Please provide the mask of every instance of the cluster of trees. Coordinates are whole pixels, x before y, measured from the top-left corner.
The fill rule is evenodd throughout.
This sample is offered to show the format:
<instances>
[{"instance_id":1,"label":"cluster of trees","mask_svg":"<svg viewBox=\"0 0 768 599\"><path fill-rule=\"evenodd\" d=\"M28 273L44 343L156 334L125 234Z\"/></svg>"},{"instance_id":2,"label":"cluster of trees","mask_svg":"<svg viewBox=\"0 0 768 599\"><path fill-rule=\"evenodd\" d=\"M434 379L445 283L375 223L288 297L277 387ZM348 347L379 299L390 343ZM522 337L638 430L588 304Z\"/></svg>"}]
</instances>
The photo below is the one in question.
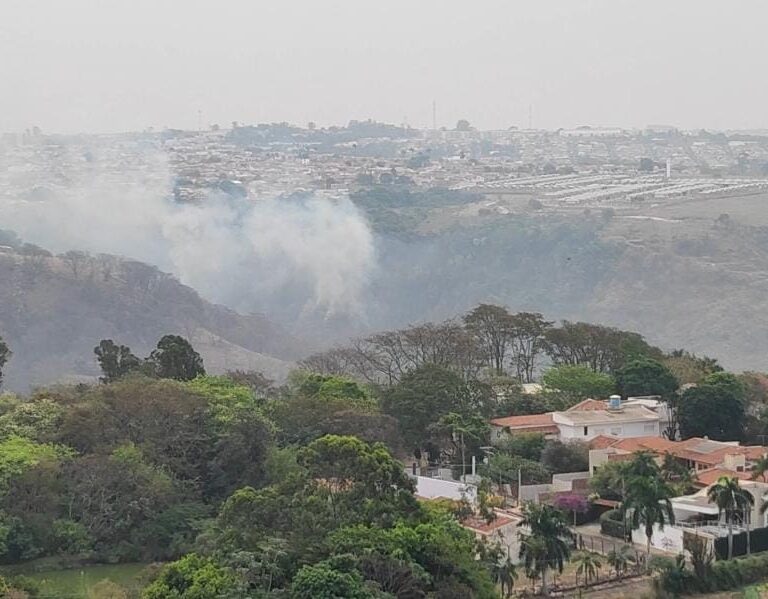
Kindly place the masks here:
<instances>
[{"instance_id":1,"label":"cluster of trees","mask_svg":"<svg viewBox=\"0 0 768 599\"><path fill-rule=\"evenodd\" d=\"M481 305L459 321L422 325L368 337L348 347L313 356L279 388L256 372L232 372L224 376L207 376L200 356L184 338L166 334L145 360L110 339L93 349L103 374L100 384L52 387L23 398L5 394L0 402L0 562L11 563L44 556L73 555L104 561L171 560L145 591L145 597L382 597L386 596L493 597L496 584L511 590L513 572L500 547L480 546L458 523L462 507L417 503L400 456L453 465L458 477L467 471L474 456L490 485L548 482L553 473L587 470L587 447L545 440L541 434L517 435L489 449L489 418L566 408L587 397L657 395L668 401L678 419L672 426L683 435L732 440L759 434L768 402L768 379L754 374L734 375L722 371L715 361L679 351L666 355L636 334L591 324L562 322L558 327L534 313L512 314L501 307ZM691 475L671 459L660 465L642 453L631 462L610 462L593 476L594 492L623 501L623 519L648 531L673 519L667 499L690 488ZM560 568L571 555L565 514L558 507L525 508L530 529L522 543L525 571L546 585L547 570ZM530 395L521 388L546 364L542 392ZM584 558L583 576L598 567ZM0 369L10 354L0 343ZM561 507L576 514L580 507L567 502Z\"/></svg>"},{"instance_id":2,"label":"cluster of trees","mask_svg":"<svg viewBox=\"0 0 768 599\"><path fill-rule=\"evenodd\" d=\"M158 342L156 347L148 357L142 360L133 354L128 346L118 344L109 339L100 341L99 345L93 349L103 374L101 381L105 383L113 382L131 373L142 373L148 376L155 376L159 378L167 378L183 381L188 381L205 374L203 360L186 339L177 335L165 335Z\"/></svg>"},{"instance_id":3,"label":"cluster of trees","mask_svg":"<svg viewBox=\"0 0 768 599\"><path fill-rule=\"evenodd\" d=\"M438 456L445 449L439 442L440 431L455 432L439 426L440 419L461 417L461 428L472 427L472 432L463 436L465 444L481 446L482 426L469 421L474 417L532 414L567 408L585 398L604 398L616 392L624 397L654 395L668 402L673 418L665 435L704 436L720 440L759 439L768 435L768 377L753 373L737 375L724 372L716 360L677 350L667 354L647 343L639 334L593 324L563 321L557 326L536 313L513 313L500 306L481 304L459 320L416 325L359 339L351 345L313 355L304 361L301 367L314 372L353 378L377 389L383 411L399 421L407 446ZM540 374L545 390L534 395L522 393L521 384L531 382Z\"/></svg>"},{"instance_id":4,"label":"cluster of trees","mask_svg":"<svg viewBox=\"0 0 768 599\"><path fill-rule=\"evenodd\" d=\"M382 445L368 444L352 437L325 436L296 451L292 470L273 483L260 489L245 487L234 493L222 506L214 522L200 540L198 551L171 565L145 591L146 598L193 597L185 592L193 585L206 592L195 596L224 596L251 597L282 596L281 588L298 598L356 597L361 599L396 596L496 597L488 566L475 558L476 544L472 534L459 526L450 510L438 505L420 504L415 500L412 484L399 464Z\"/></svg>"},{"instance_id":5,"label":"cluster of trees","mask_svg":"<svg viewBox=\"0 0 768 599\"><path fill-rule=\"evenodd\" d=\"M517 483L528 484L542 484L551 482L553 474L568 472L584 472L589 469L588 446L578 442L566 443L556 440L546 440L543 434L535 433L524 433L506 439L495 445L486 463L480 466L480 473L494 485L511 485L516 488Z\"/></svg>"},{"instance_id":6,"label":"cluster of trees","mask_svg":"<svg viewBox=\"0 0 768 599\"><path fill-rule=\"evenodd\" d=\"M258 373L232 372L224 376L205 376L202 361L189 343L177 336L164 336L147 360L140 360L126 347L105 339L94 350L104 376L99 384L51 387L21 398L6 393L0 403L0 563L9 564L46 556L74 556L87 561L168 561L143 592L145 598L252 597L495 597L501 549L491 546L479 547L473 535L459 525L456 505L418 504L402 463L392 455L404 446L399 421L384 408L389 404L373 387L339 376L296 371L279 389ZM469 417L486 398L450 371L439 371L444 385L437 391L456 397L454 409ZM451 441L451 418L429 433Z\"/></svg>"},{"instance_id":7,"label":"cluster of trees","mask_svg":"<svg viewBox=\"0 0 768 599\"><path fill-rule=\"evenodd\" d=\"M349 347L337 348L311 356L302 363L308 370L334 374L344 374L374 383L390 385L399 381L405 373L426 363L443 366L467 378L511 376L521 383L531 383L544 364L580 366L596 373L611 373L634 357L662 358L663 352L647 343L639 334L594 324L564 321L558 326L536 313L521 312L514 314L504 307L486 304L481 304L458 320L451 320L438 324L429 323L374 335L356 341Z\"/></svg>"},{"instance_id":8,"label":"cluster of trees","mask_svg":"<svg viewBox=\"0 0 768 599\"><path fill-rule=\"evenodd\" d=\"M134 375L109 385L64 387L40 391L28 398L6 397L0 409L0 561L7 563L49 555L81 553L106 561L161 560L170 558L187 548L197 533L196 522L209 516L213 507L241 485L262 482L274 427L250 392L221 377L201 377L186 383Z\"/></svg>"}]
</instances>

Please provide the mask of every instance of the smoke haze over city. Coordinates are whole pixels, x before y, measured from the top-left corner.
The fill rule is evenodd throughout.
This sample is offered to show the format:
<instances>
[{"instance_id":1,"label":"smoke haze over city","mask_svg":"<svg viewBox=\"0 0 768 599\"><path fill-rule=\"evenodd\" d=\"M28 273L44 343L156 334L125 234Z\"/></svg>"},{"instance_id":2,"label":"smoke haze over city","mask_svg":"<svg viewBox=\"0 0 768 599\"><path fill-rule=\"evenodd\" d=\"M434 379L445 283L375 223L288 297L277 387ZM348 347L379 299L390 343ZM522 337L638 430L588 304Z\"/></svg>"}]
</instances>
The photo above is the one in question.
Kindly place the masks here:
<instances>
[{"instance_id":1,"label":"smoke haze over city","mask_svg":"<svg viewBox=\"0 0 768 599\"><path fill-rule=\"evenodd\" d=\"M436 125L449 127L463 117L481 129L533 126L552 129L582 125L637 127L660 123L684 128L735 129L767 127L768 81L763 75L768 4L757 0L729 3L710 0L645 1L615 0L555 0L550 2L490 0L474 3L439 0L374 2L353 0L256 2L247 0L169 2L98 0L4 0L0 9L0 131L19 131L36 125L49 132L108 132L171 128L194 129L214 123L286 121L299 124L342 125L353 119L372 119L421 127L433 126L432 101L436 101Z\"/></svg>"}]
</instances>

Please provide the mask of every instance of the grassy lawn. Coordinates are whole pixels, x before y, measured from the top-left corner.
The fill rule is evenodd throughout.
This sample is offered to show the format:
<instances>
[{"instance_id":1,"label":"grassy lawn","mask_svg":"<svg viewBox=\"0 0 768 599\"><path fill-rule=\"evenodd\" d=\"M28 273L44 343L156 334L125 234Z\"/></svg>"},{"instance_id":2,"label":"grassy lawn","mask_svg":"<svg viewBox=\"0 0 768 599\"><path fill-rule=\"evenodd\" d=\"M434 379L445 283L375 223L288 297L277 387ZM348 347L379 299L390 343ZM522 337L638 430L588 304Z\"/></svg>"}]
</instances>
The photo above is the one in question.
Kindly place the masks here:
<instances>
[{"instance_id":1,"label":"grassy lawn","mask_svg":"<svg viewBox=\"0 0 768 599\"><path fill-rule=\"evenodd\" d=\"M63 569L40 572L14 568L12 574L23 574L39 582L41 587L40 599L77 599L86 598L88 590L104 578L122 586L128 591L140 589L142 584L138 575L146 568L147 564L120 564L118 565L90 565L72 569Z\"/></svg>"}]
</instances>

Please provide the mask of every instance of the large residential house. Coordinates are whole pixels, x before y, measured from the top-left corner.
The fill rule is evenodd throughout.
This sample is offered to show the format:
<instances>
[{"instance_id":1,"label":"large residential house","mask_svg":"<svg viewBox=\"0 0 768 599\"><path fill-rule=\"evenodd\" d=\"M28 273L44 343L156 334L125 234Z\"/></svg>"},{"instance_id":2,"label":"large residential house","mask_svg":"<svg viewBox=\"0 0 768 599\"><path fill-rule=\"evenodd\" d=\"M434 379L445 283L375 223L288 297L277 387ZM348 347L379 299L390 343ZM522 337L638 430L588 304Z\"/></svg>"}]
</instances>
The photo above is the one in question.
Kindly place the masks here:
<instances>
[{"instance_id":1,"label":"large residential house","mask_svg":"<svg viewBox=\"0 0 768 599\"><path fill-rule=\"evenodd\" d=\"M754 505L742 515L736 515L737 524L733 526L736 533L744 531L743 519L749 520L752 528L768 526L768 513L761 509L768 490L768 483L763 476L755 478L752 471L757 461L768 452L768 448L761 446L742 446L735 442L714 441L706 438L691 438L684 441L675 441L653 436L621 439L605 436L592 438L589 444L590 475L603 464L614 461L631 460L637 452L648 452L654 455L658 463L669 458L676 460L694 473L694 485L699 488L695 493L669 498L675 517L675 522L664 527L654 526L650 545L656 549L675 554L686 551L685 534L694 534L706 541L713 550L717 541L728 535L728 527L720 510L707 496L707 490L722 477L739 479L741 487L750 493L754 499ZM632 531L633 542L643 545L646 541L644 526Z\"/></svg>"},{"instance_id":2,"label":"large residential house","mask_svg":"<svg viewBox=\"0 0 768 599\"><path fill-rule=\"evenodd\" d=\"M701 438L691 438L684 441L675 441L655 436L622 439L605 436L592 438L589 444L590 472L594 472L600 465L610 461L630 460L635 452L644 451L653 453L660 461L666 454L679 461L696 474L696 481L699 486L706 487L714 483L722 476L734 477L747 481L755 462L768 452L764 446L742 446L737 442L724 442Z\"/></svg>"},{"instance_id":3,"label":"large residential house","mask_svg":"<svg viewBox=\"0 0 768 599\"><path fill-rule=\"evenodd\" d=\"M567 441L589 441L600 436L608 436L621 439L652 436L659 437L664 434L669 422L669 415L665 404L656 398L643 397L633 398L623 401L617 396L613 396L607 401L587 399L566 410L534 415L502 417L491 420L492 442L497 443L508 435L524 433L543 433L546 438Z\"/></svg>"}]
</instances>

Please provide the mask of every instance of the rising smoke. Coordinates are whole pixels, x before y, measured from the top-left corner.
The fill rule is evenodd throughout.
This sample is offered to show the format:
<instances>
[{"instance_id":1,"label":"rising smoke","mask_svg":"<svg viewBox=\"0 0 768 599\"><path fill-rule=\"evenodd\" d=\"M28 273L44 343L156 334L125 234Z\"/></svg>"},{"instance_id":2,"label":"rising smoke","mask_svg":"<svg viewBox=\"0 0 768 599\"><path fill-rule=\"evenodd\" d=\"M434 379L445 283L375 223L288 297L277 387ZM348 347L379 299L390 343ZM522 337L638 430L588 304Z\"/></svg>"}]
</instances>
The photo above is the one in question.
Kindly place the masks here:
<instances>
[{"instance_id":1,"label":"rising smoke","mask_svg":"<svg viewBox=\"0 0 768 599\"><path fill-rule=\"evenodd\" d=\"M172 201L172 178L163 152L142 155L142 164L117 171L103 169L98 159L63 174L42 190L20 184L10 197L0 199L0 229L14 229L24 240L57 252L76 250L119 254L153 264L173 274L211 300L244 311L268 312L278 306L285 318L309 313L328 316L358 315L368 278L376 262L372 234L364 218L347 197L319 197L311 195L298 199L280 197L240 198L213 191L202 203L183 204Z\"/></svg>"}]
</instances>

